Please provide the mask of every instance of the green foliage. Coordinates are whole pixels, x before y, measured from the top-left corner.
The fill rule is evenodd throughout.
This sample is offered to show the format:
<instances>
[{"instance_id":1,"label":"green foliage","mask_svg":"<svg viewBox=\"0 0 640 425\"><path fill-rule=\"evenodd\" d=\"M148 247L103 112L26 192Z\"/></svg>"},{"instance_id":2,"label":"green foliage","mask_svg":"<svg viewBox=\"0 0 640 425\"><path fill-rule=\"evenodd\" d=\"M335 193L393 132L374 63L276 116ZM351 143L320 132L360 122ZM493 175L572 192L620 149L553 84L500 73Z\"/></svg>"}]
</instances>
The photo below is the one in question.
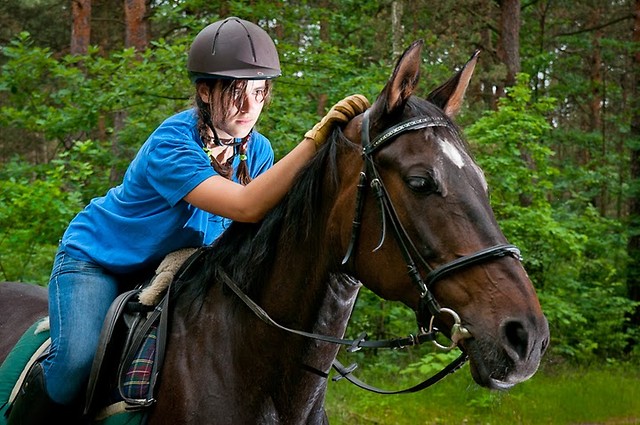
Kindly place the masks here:
<instances>
[{"instance_id":1,"label":"green foliage","mask_svg":"<svg viewBox=\"0 0 640 425\"><path fill-rule=\"evenodd\" d=\"M552 351L579 361L587 361L595 356L616 357L623 349L629 336L625 334L626 317L635 305L626 298L624 272L626 258L624 230L619 222L602 217L583 196L571 196L567 202L552 204L549 193L562 190L562 185L567 183L562 172L552 161L554 154L548 143L553 129L546 116L552 109L555 101L549 98L532 99L528 75L521 74L516 85L503 100L497 111L488 112L465 132L478 152L478 161L486 173L490 186L492 207L507 238L520 247L525 258L525 267L538 290L543 307L550 323L552 338Z\"/></svg>"},{"instance_id":2,"label":"green foliage","mask_svg":"<svg viewBox=\"0 0 640 425\"><path fill-rule=\"evenodd\" d=\"M108 182L108 175L99 175L96 171L101 161L105 161L105 151L91 141L85 141L74 145L73 149L62 154L48 165L33 165L17 158L7 163L0 171L0 274L3 280L28 281L44 284L48 281L48 276L58 242L64 229L73 216L91 199L96 188L103 188Z\"/></svg>"},{"instance_id":3,"label":"green foliage","mask_svg":"<svg viewBox=\"0 0 640 425\"><path fill-rule=\"evenodd\" d=\"M544 142L544 137L548 135L551 128L545 116L553 107L554 99L547 98L533 102L528 84L529 76L521 73L518 77L518 84L509 91L509 96L501 100L498 111L489 111L465 131L473 146L478 149L478 160L488 178L491 191L491 199L499 220L508 219L510 214L518 211L508 211L511 206L519 206L525 198L528 204L538 207L547 204L546 193L552 185L552 177L558 173L548 160L554 153Z\"/></svg>"},{"instance_id":4,"label":"green foliage","mask_svg":"<svg viewBox=\"0 0 640 425\"><path fill-rule=\"evenodd\" d=\"M124 167L147 136L161 121L173 112L188 106L188 95L183 88L181 95L178 86L188 87L186 77L181 70L181 55L186 45L176 42L172 47L160 40L154 43L154 49L146 50L139 59L132 49L115 52L105 59L96 48L85 56L67 56L57 60L48 49L34 46L28 34L23 33L1 51L9 59L3 67L0 77L0 91L7 95L0 109L0 126L20 129L39 135L40 143L50 145L55 142L69 148L78 139L85 138L90 134L110 142L119 152L111 166Z\"/></svg>"},{"instance_id":5,"label":"green foliage","mask_svg":"<svg viewBox=\"0 0 640 425\"><path fill-rule=\"evenodd\" d=\"M419 359L419 361L412 363L402 370L401 374L406 375L417 375L430 376L434 375L443 369L460 355L460 350L453 350L449 352L443 352L437 351L426 354Z\"/></svg>"}]
</instances>

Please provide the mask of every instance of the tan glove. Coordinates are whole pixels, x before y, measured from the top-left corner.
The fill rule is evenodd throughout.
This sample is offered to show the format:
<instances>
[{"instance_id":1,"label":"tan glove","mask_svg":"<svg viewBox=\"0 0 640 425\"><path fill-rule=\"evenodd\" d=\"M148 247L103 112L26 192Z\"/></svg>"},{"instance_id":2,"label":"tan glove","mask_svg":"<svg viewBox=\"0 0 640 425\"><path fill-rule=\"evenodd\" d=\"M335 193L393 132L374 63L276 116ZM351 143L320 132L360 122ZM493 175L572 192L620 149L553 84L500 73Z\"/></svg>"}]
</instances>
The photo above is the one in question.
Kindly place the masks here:
<instances>
[{"instance_id":1,"label":"tan glove","mask_svg":"<svg viewBox=\"0 0 640 425\"><path fill-rule=\"evenodd\" d=\"M311 129L305 133L305 138L313 139L317 148L325 143L334 126L338 124L344 124L348 122L356 116L362 113L370 106L369 102L365 96L359 94L355 94L347 97L336 103L322 119Z\"/></svg>"}]
</instances>

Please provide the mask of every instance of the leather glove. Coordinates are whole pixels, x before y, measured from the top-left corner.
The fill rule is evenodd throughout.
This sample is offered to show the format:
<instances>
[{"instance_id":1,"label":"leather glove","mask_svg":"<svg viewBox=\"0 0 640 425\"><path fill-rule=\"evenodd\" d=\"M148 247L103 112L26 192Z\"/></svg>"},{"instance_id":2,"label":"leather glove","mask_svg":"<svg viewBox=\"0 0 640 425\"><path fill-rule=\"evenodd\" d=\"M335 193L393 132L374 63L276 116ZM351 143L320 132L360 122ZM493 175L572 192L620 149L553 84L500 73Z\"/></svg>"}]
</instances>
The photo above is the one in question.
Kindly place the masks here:
<instances>
[{"instance_id":1,"label":"leather glove","mask_svg":"<svg viewBox=\"0 0 640 425\"><path fill-rule=\"evenodd\" d=\"M355 94L347 97L336 103L322 119L311 129L305 133L305 138L309 138L313 140L317 148L325 143L334 126L340 124L345 124L358 115L362 113L370 106L369 102L365 96L359 94Z\"/></svg>"}]
</instances>

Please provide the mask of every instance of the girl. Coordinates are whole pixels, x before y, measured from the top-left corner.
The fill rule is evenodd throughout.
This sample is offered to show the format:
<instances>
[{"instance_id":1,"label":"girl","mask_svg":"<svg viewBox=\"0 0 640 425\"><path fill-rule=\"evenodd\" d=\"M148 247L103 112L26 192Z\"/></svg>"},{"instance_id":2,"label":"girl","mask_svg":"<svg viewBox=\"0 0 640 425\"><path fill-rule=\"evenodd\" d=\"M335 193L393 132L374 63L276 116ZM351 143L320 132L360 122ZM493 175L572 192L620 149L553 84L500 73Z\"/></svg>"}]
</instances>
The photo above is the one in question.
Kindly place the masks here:
<instances>
[{"instance_id":1,"label":"girl","mask_svg":"<svg viewBox=\"0 0 640 425\"><path fill-rule=\"evenodd\" d=\"M103 321L110 304L131 280L131 274L153 270L166 254L181 248L211 244L225 229L231 221L256 222L278 203L291 186L296 175L324 141L332 125L345 122L367 109L368 103L364 97L355 95L341 101L309 132L298 146L274 165L274 155L268 139L253 129L271 93L272 79L280 75L279 59L274 43L266 32L251 22L233 17L208 25L194 39L188 57L188 68L196 90L196 106L166 119L147 139L130 165L121 184L109 190L106 195L95 199L72 220L62 238L54 263L49 286L49 308L52 344L49 353L31 369L9 415L8 424L39 424L49 422L74 423L79 417L76 406L88 380Z\"/></svg>"}]
</instances>

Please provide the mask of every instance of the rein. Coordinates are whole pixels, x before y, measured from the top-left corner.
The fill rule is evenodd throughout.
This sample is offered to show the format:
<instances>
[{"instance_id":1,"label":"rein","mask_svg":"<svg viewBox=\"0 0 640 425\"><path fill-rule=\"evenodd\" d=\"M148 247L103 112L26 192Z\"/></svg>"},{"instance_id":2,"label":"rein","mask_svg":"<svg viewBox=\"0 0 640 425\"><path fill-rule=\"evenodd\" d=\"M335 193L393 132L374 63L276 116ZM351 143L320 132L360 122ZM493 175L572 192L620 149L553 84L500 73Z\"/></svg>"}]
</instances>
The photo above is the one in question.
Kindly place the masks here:
<instances>
[{"instance_id":1,"label":"rein","mask_svg":"<svg viewBox=\"0 0 640 425\"><path fill-rule=\"evenodd\" d=\"M421 344L425 342L435 341L436 336L438 332L434 330L426 333L422 333L415 335L411 334L407 337L394 339L371 341L366 340L367 334L365 333L360 334L357 339L344 339L326 335L318 334L292 329L284 326L278 323L270 317L266 311L257 304L248 296L241 289L225 271L220 268L217 271L218 275L229 288L264 322L281 330L301 336L331 343L349 346L347 351L351 352L355 352L363 348L389 348L400 349Z\"/></svg>"},{"instance_id":2,"label":"rein","mask_svg":"<svg viewBox=\"0 0 640 425\"><path fill-rule=\"evenodd\" d=\"M366 340L367 334L362 332L357 339L344 339L326 335L311 333L286 327L278 323L270 317L268 313L243 292L224 270L217 268L217 274L223 281L252 311L262 321L281 330L301 336L326 342L349 346L347 352L354 352L364 348L389 348L400 349L410 346L415 346L430 341L441 347L436 341L436 337L439 331L432 327L429 332L425 332L415 335L411 334L407 337L394 339L371 341ZM466 362L467 355L463 353L440 371L421 383L409 388L401 390L385 390L366 384L351 374L358 367L355 363L346 367L335 358L332 363L332 367L339 373L332 380L337 381L343 378L363 389L381 394L399 394L416 392L431 386L457 370ZM309 367L304 368L324 378L328 377L328 374ZM459 327L459 317L453 313Z\"/></svg>"}]
</instances>

